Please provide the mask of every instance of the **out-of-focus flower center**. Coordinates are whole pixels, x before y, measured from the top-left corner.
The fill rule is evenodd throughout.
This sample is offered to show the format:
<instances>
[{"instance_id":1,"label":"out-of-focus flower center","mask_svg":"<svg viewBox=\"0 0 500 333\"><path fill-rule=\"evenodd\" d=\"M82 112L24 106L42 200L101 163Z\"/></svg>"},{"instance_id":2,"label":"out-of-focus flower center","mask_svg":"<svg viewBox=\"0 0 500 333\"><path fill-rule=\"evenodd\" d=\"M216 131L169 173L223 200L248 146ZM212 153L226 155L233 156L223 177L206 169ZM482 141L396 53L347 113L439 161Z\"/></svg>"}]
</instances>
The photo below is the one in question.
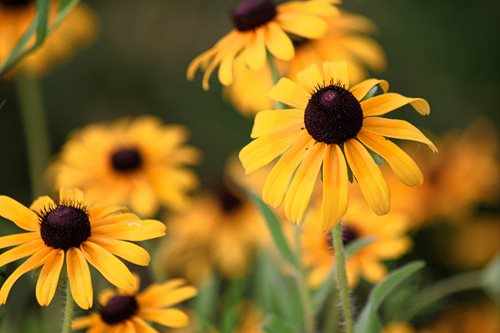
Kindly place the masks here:
<instances>
[{"instance_id":1,"label":"out-of-focus flower center","mask_svg":"<svg viewBox=\"0 0 500 333\"><path fill-rule=\"evenodd\" d=\"M305 110L304 118L305 126L308 132L316 141L328 144L341 144L355 137L362 127L363 121L363 114L361 106L359 102L349 91L342 87L337 85L330 85L319 89L313 93Z\"/></svg>"},{"instance_id":2,"label":"out-of-focus flower center","mask_svg":"<svg viewBox=\"0 0 500 333\"><path fill-rule=\"evenodd\" d=\"M4 6L7 7L20 7L25 6L33 2L33 0L0 0L0 7Z\"/></svg>"},{"instance_id":3,"label":"out-of-focus flower center","mask_svg":"<svg viewBox=\"0 0 500 333\"><path fill-rule=\"evenodd\" d=\"M347 246L354 241L358 239L359 235L355 229L345 225L342 228L342 238L344 246Z\"/></svg>"},{"instance_id":4,"label":"out-of-focus flower center","mask_svg":"<svg viewBox=\"0 0 500 333\"><path fill-rule=\"evenodd\" d=\"M77 247L89 237L91 232L91 228L89 218L85 208L81 207L77 207L70 205L57 205L56 208L44 214L41 218L41 224L40 228L41 236L46 245L58 249L66 250L73 247Z\"/></svg>"},{"instance_id":5,"label":"out-of-focus flower center","mask_svg":"<svg viewBox=\"0 0 500 333\"><path fill-rule=\"evenodd\" d=\"M277 13L276 7L272 0L243 0L232 13L232 19L235 28L240 31L249 31L255 29L264 24L274 19Z\"/></svg>"},{"instance_id":6,"label":"out-of-focus flower center","mask_svg":"<svg viewBox=\"0 0 500 333\"><path fill-rule=\"evenodd\" d=\"M117 324L124 321L128 319L137 313L138 309L138 304L134 296L113 296L107 303L100 311L100 316L102 320L106 323L110 325Z\"/></svg>"},{"instance_id":7,"label":"out-of-focus flower center","mask_svg":"<svg viewBox=\"0 0 500 333\"><path fill-rule=\"evenodd\" d=\"M241 198L225 185L224 184L218 188L216 192L217 197L220 205L224 212L229 213L233 212L242 206L242 202Z\"/></svg>"},{"instance_id":8,"label":"out-of-focus flower center","mask_svg":"<svg viewBox=\"0 0 500 333\"><path fill-rule=\"evenodd\" d=\"M111 162L112 166L115 171L120 172L126 173L128 172L135 171L142 166L142 156L137 148L123 148L114 152L111 156Z\"/></svg>"}]
</instances>

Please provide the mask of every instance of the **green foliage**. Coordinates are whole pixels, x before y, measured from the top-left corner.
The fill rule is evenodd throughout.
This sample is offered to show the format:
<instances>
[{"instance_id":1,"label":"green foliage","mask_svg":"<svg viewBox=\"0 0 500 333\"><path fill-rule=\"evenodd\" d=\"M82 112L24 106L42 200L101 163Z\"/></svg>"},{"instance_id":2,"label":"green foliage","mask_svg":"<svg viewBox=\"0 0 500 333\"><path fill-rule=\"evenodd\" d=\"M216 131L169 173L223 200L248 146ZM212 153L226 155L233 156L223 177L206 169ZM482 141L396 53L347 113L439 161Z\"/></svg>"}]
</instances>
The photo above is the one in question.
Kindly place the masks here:
<instances>
[{"instance_id":1,"label":"green foliage","mask_svg":"<svg viewBox=\"0 0 500 333\"><path fill-rule=\"evenodd\" d=\"M265 332L270 333L290 333L294 331L284 322L279 318L273 315L269 315L271 316L267 316L262 327Z\"/></svg>"}]
</instances>

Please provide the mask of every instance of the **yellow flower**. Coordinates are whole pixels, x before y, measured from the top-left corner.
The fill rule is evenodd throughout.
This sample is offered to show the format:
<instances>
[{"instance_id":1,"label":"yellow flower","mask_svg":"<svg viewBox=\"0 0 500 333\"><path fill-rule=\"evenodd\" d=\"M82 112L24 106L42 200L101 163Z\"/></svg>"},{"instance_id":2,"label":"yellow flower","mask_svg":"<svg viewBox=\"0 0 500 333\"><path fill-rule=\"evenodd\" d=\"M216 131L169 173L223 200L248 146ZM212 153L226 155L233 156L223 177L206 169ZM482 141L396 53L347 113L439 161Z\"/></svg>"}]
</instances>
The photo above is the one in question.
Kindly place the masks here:
<instances>
[{"instance_id":1,"label":"yellow flower","mask_svg":"<svg viewBox=\"0 0 500 333\"><path fill-rule=\"evenodd\" d=\"M233 80L233 73L236 69L232 66L235 58L242 57L248 67L255 71L264 67L266 63L266 49L278 60L289 61L294 58L295 52L292 41L286 32L308 39L315 39L322 38L327 30L326 18L337 14L337 9L333 5L337 0L290 1L276 6L272 0L242 0L238 6L232 13L232 18L234 29L227 35L217 42L217 44L194 59L189 66L187 73L188 80L192 80L196 72L200 68L205 71L203 78L203 86L204 90L209 90L209 79L214 70L219 66L218 76L220 82L224 85L230 85Z\"/></svg>"},{"instance_id":2,"label":"yellow flower","mask_svg":"<svg viewBox=\"0 0 500 333\"><path fill-rule=\"evenodd\" d=\"M422 184L423 178L422 173L411 157L385 137L416 141L427 144L433 151L437 151L436 146L415 127L406 121L378 117L410 103L422 116L430 113L428 102L420 98L410 98L394 93L387 93L388 85L386 81L374 79L365 80L349 89L349 80L345 63L325 62L322 74L316 65L312 65L297 75L298 83L284 77L271 89L270 97L293 107L292 109L263 111L257 114L251 136L256 139L241 150L239 157L247 173L257 170L281 156L269 175L263 188L263 200L276 208L283 203L287 218L295 223L301 222L308 207L312 192L319 173L322 168L323 193L321 220L324 229L329 229L343 216L347 208L348 196L348 165L371 209L378 215L386 214L390 209L389 190L380 170L368 150L372 150L385 159L402 182L410 186ZM365 99L366 95L377 85L383 89L383 94Z\"/></svg>"},{"instance_id":3,"label":"yellow flower","mask_svg":"<svg viewBox=\"0 0 500 333\"><path fill-rule=\"evenodd\" d=\"M314 63L319 66L325 61L346 61L348 68L348 75L352 83L357 83L367 77L367 68L379 72L385 69L386 62L384 52L378 43L366 35L376 30L374 23L364 16L344 12L339 16L328 20L328 31L324 38L314 40L306 39L295 40L294 44L296 51L295 57L289 62L278 62L279 72L290 78L295 78L297 73ZM244 114L249 115L272 107L272 101L267 97L267 93L271 88L273 84L270 70L268 66L256 71L249 69L242 58L234 61L235 71L239 75L234 77L233 83L229 86L224 88L224 92L228 99Z\"/></svg>"},{"instance_id":4,"label":"yellow flower","mask_svg":"<svg viewBox=\"0 0 500 333\"><path fill-rule=\"evenodd\" d=\"M391 260L399 258L411 248L411 238L405 235L409 225L407 215L394 212L383 216L377 216L364 205L355 201L350 203L349 209L342 220L343 236L344 245L348 245L358 239L372 237L373 241L347 260L346 268L349 284L352 288L357 284L361 276L371 283L377 283L387 275L387 271L383 263L384 260ZM306 219L302 239L304 265L310 269L309 276L309 282L311 286L318 287L326 278L334 263L334 254L331 233L322 231L320 210L315 207Z\"/></svg>"},{"instance_id":5,"label":"yellow flower","mask_svg":"<svg viewBox=\"0 0 500 333\"><path fill-rule=\"evenodd\" d=\"M169 222L169 236L160 252L159 265L163 267L169 276L180 276L195 284L199 284L209 277L214 270L221 273L224 277L233 278L242 276L247 272L257 249L268 242L266 227L257 209L240 193L223 185L216 193L203 195L194 201L192 209L176 217L172 217Z\"/></svg>"},{"instance_id":6,"label":"yellow flower","mask_svg":"<svg viewBox=\"0 0 500 333\"><path fill-rule=\"evenodd\" d=\"M410 324L401 322L392 322L390 323L384 327L383 332L384 333L417 333L417 332Z\"/></svg>"},{"instance_id":7,"label":"yellow flower","mask_svg":"<svg viewBox=\"0 0 500 333\"><path fill-rule=\"evenodd\" d=\"M22 69L38 75L44 74L54 65L58 63L63 62L73 56L78 49L88 46L94 39L97 32L97 20L93 12L87 7L83 5L79 5L73 9L57 28L48 35L43 45L23 60L19 65ZM0 64L4 62L21 37L28 29L35 16L36 11L34 0L0 0ZM53 23L56 17L59 1L52 1L50 11L49 24Z\"/></svg>"},{"instance_id":8,"label":"yellow flower","mask_svg":"<svg viewBox=\"0 0 500 333\"><path fill-rule=\"evenodd\" d=\"M111 125L91 125L73 135L63 148L59 158L52 168L56 187L78 187L84 190L89 201L108 202L113 204L128 205L142 216L151 216L157 212L161 203L174 209L184 208L188 200L187 192L197 185L197 177L183 165L195 163L199 157L198 151L188 146L183 146L188 132L181 126L163 126L157 118L143 116L135 120L119 121Z\"/></svg>"},{"instance_id":9,"label":"yellow flower","mask_svg":"<svg viewBox=\"0 0 500 333\"><path fill-rule=\"evenodd\" d=\"M101 307L98 313L93 313L86 317L77 318L73 321L72 328L77 329L88 328L87 332L98 333L112 333L116 332L133 333L141 333L145 332L152 333L158 332L145 321L149 321L169 327L183 327L189 324L189 318L183 311L169 307L182 302L197 295L197 290L190 286L185 285L185 281L181 279L172 279L160 284L155 284L151 285L140 293L138 293L140 283L138 277L135 275L134 283L130 288L117 290L106 290L100 293L99 300Z\"/></svg>"},{"instance_id":10,"label":"yellow flower","mask_svg":"<svg viewBox=\"0 0 500 333\"><path fill-rule=\"evenodd\" d=\"M40 305L45 306L49 305L55 293L65 257L71 292L77 304L84 309L91 308L93 301L93 291L88 263L95 267L109 282L121 288L129 288L133 283L133 276L124 263L117 259L115 255L134 264L148 266L150 259L149 254L141 247L128 241L140 241L160 237L165 234L165 224L154 220L142 220L137 216L128 212L122 207L103 205L88 206L81 191L74 189L61 189L58 204L47 196L43 196L34 201L29 209L18 202L6 196L0 196L0 215L28 232L0 237L0 248L16 247L0 254L0 267L22 258L29 257L9 276L0 289L0 304L4 304L13 285L22 275L43 265L36 285L36 296Z\"/></svg>"}]
</instances>

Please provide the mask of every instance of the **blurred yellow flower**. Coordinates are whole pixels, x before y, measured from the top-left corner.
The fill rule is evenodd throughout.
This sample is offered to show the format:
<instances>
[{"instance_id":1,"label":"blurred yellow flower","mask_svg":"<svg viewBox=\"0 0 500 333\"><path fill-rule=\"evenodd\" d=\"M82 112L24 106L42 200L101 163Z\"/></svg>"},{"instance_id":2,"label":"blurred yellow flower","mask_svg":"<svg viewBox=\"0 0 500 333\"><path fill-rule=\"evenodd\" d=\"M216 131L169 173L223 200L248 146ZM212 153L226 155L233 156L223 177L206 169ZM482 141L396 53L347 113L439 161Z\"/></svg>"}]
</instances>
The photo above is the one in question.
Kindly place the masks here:
<instances>
[{"instance_id":1,"label":"blurred yellow flower","mask_svg":"<svg viewBox=\"0 0 500 333\"><path fill-rule=\"evenodd\" d=\"M97 19L92 11L87 7L80 4L73 9L57 28L48 35L43 45L23 60L18 67L35 74L40 75L45 74L52 67L56 64L66 61L74 55L78 49L86 47L94 40L97 33ZM4 62L21 37L28 29L35 16L35 0L0 0L0 63ZM52 1L50 12L49 22L52 23L56 17L59 1Z\"/></svg>"},{"instance_id":2,"label":"blurred yellow flower","mask_svg":"<svg viewBox=\"0 0 500 333\"><path fill-rule=\"evenodd\" d=\"M344 245L348 245L354 241L363 238L372 237L373 241L347 260L346 269L350 287L356 286L361 276L371 283L376 283L386 276L387 270L382 261L397 259L407 252L412 246L411 238L406 235L409 226L407 216L399 213L393 212L383 216L377 216L365 205L360 202L351 201L349 209L342 220L343 236ZM305 222L302 236L303 258L305 267L309 269L309 282L311 286L318 287L325 279L334 264L334 254L331 233L322 230L320 210L314 207Z\"/></svg>"},{"instance_id":3,"label":"blurred yellow flower","mask_svg":"<svg viewBox=\"0 0 500 333\"><path fill-rule=\"evenodd\" d=\"M260 169L281 156L269 175L263 189L263 200L276 208L283 203L287 218L296 224L301 222L309 205L312 191L322 168L323 192L321 222L324 229L329 229L339 221L347 209L348 195L348 165L351 170L364 196L372 210L379 215L386 214L390 209L389 190L380 169L367 149L373 150L387 161L398 178L405 184L410 186L422 184L423 176L418 166L403 150L386 138L410 140L427 144L434 151L438 150L416 127L405 121L378 117L410 103L422 116L430 113L428 102L420 98L410 98L394 93L387 93L388 82L371 78L350 88L346 64L342 62L324 62L322 73L315 64L297 75L298 83L283 77L271 90L270 97L293 107L293 109L263 111L257 114L251 136L254 140L240 151L239 157L247 173ZM378 84L385 93L366 99L366 95Z\"/></svg>"},{"instance_id":4,"label":"blurred yellow flower","mask_svg":"<svg viewBox=\"0 0 500 333\"><path fill-rule=\"evenodd\" d=\"M189 319L186 313L180 310L169 307L182 302L195 296L197 292L195 288L186 285L182 279L175 279L151 285L138 294L140 282L136 275L134 283L130 288L115 290L104 290L99 296L100 310L85 317L81 317L74 320L72 326L73 330L88 328L87 332L98 333L128 333L159 332L147 323L148 321L169 327L182 327L188 325Z\"/></svg>"},{"instance_id":5,"label":"blurred yellow flower","mask_svg":"<svg viewBox=\"0 0 500 333\"><path fill-rule=\"evenodd\" d=\"M336 15L338 11L334 5L338 0L290 1L276 5L273 0L242 0L231 15L234 27L232 31L217 42L215 46L195 58L189 66L187 73L188 80L192 80L197 70L201 69L205 71L203 78L203 89L208 90L210 76L219 65L218 78L223 85L230 85L233 81L233 73L238 76L233 63L236 57L242 57L246 65L253 70L262 69L266 64L266 50L278 60L291 61L296 53L291 39L286 32L309 39L316 39L321 38L327 33L327 25L326 18Z\"/></svg>"},{"instance_id":6,"label":"blurred yellow flower","mask_svg":"<svg viewBox=\"0 0 500 333\"><path fill-rule=\"evenodd\" d=\"M191 209L169 220L169 238L165 240L164 245L159 252L159 264L164 270L168 276L180 276L197 285L210 277L214 270L228 278L239 277L247 273L248 269L257 250L269 242L266 227L261 216L252 203L236 190L223 185L216 193L202 195L194 201Z\"/></svg>"},{"instance_id":7,"label":"blurred yellow flower","mask_svg":"<svg viewBox=\"0 0 500 333\"><path fill-rule=\"evenodd\" d=\"M147 266L150 260L149 254L143 248L128 241L141 241L160 237L165 234L165 224L154 220L143 220L120 207L101 204L89 207L81 191L74 189L61 189L58 204L47 196L38 197L29 208L6 196L0 196L0 216L9 220L28 232L0 237L0 248L15 247L0 254L0 267L22 258L29 257L9 276L0 289L0 304L4 304L14 283L24 274L43 266L39 276L36 288L36 296L40 305L45 306L49 305L56 291L60 274L66 257L66 268L73 297L78 305L84 309L89 309L93 302L93 290L88 262L95 267L109 282L121 288L129 288L133 283L133 275L125 265L116 256L138 265Z\"/></svg>"},{"instance_id":8,"label":"blurred yellow flower","mask_svg":"<svg viewBox=\"0 0 500 333\"><path fill-rule=\"evenodd\" d=\"M390 323L384 327L383 332L384 333L417 333L417 332L410 324L401 322L392 322Z\"/></svg>"},{"instance_id":9,"label":"blurred yellow flower","mask_svg":"<svg viewBox=\"0 0 500 333\"><path fill-rule=\"evenodd\" d=\"M376 31L374 23L363 16L342 11L340 16L331 17L328 21L328 31L324 38L318 39L297 39L293 41L296 49L296 56L289 62L278 62L279 72L285 76L294 79L298 73L314 63L320 67L323 61L346 61L348 69L348 75L352 83L356 84L367 77L367 69L378 72L385 70L386 62L384 52L378 43L367 35ZM224 89L225 94L238 110L244 114L249 115L272 108L272 101L267 96L268 91L272 88L273 83L268 65L257 71L251 69L246 66L243 59L238 59L234 61L235 71L238 75L234 77L233 83Z\"/></svg>"},{"instance_id":10,"label":"blurred yellow flower","mask_svg":"<svg viewBox=\"0 0 500 333\"><path fill-rule=\"evenodd\" d=\"M122 205L129 205L136 212L143 216L151 216L157 212L161 204L173 209L183 209L188 201L188 192L197 185L197 176L184 165L197 163L200 153L192 147L183 145L187 136L187 130L180 126L162 124L158 118L144 116L136 119L118 121L113 124L93 124L73 134L63 148L61 153L51 169L56 188L74 186L83 189L89 201L106 202Z\"/></svg>"}]
</instances>

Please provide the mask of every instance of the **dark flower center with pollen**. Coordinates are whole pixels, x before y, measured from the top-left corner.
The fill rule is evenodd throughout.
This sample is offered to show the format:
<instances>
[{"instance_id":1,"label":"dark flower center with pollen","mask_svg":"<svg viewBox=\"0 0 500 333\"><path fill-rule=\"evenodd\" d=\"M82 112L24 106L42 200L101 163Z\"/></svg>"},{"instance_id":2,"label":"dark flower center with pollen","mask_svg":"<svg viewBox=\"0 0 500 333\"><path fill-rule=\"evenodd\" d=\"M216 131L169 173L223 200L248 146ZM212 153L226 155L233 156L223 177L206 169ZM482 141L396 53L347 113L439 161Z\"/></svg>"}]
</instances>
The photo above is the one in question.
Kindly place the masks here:
<instances>
[{"instance_id":1,"label":"dark flower center with pollen","mask_svg":"<svg viewBox=\"0 0 500 333\"><path fill-rule=\"evenodd\" d=\"M341 144L355 137L362 128L363 120L363 114L361 106L358 100L347 90L337 85L330 85L319 89L312 95L305 110L304 118L305 126L308 132L316 141L328 144Z\"/></svg>"},{"instance_id":2,"label":"dark flower center with pollen","mask_svg":"<svg viewBox=\"0 0 500 333\"><path fill-rule=\"evenodd\" d=\"M276 7L272 0L243 0L232 13L232 20L235 28L240 31L249 31L255 29L264 24L274 19L277 13Z\"/></svg>"},{"instance_id":3,"label":"dark flower center with pollen","mask_svg":"<svg viewBox=\"0 0 500 333\"><path fill-rule=\"evenodd\" d=\"M33 2L33 0L0 0L0 8L1 6L10 7L22 7L27 5Z\"/></svg>"},{"instance_id":4,"label":"dark flower center with pollen","mask_svg":"<svg viewBox=\"0 0 500 333\"><path fill-rule=\"evenodd\" d=\"M100 311L100 316L102 320L106 323L110 325L117 324L124 321L128 319L137 313L138 308L138 304L134 296L115 296L110 299L107 303Z\"/></svg>"},{"instance_id":5,"label":"dark flower center with pollen","mask_svg":"<svg viewBox=\"0 0 500 333\"><path fill-rule=\"evenodd\" d=\"M112 154L111 159L112 166L114 170L120 172L125 172L123 173L134 171L140 168L142 164L142 158L140 152L135 148L124 148L116 151Z\"/></svg>"},{"instance_id":6,"label":"dark flower center with pollen","mask_svg":"<svg viewBox=\"0 0 500 333\"><path fill-rule=\"evenodd\" d=\"M58 205L56 208L49 212L41 218L41 236L46 245L58 249L66 250L73 247L77 247L89 237L91 232L91 228L88 215L85 209L68 205Z\"/></svg>"}]
</instances>

